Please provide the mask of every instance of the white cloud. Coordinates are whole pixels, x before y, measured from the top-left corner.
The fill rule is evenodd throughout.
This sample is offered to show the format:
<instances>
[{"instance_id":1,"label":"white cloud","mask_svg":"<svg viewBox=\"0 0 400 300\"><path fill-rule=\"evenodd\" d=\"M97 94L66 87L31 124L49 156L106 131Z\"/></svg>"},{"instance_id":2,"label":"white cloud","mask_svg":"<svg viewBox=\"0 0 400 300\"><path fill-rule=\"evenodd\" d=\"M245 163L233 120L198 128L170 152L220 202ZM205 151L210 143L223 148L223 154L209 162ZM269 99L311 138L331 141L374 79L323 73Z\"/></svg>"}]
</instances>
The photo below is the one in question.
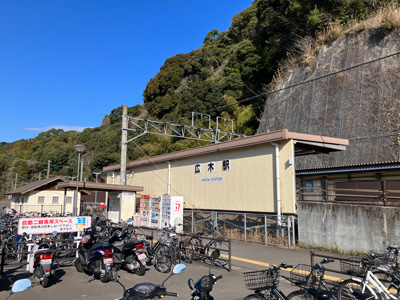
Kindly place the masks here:
<instances>
[{"instance_id":1,"label":"white cloud","mask_svg":"<svg viewBox=\"0 0 400 300\"><path fill-rule=\"evenodd\" d=\"M86 128L92 128L90 127L73 126L63 125L55 125L51 126L48 126L40 128L24 128L27 130L39 132L44 132L54 128L57 129L62 129L65 131L76 131L81 132Z\"/></svg>"}]
</instances>

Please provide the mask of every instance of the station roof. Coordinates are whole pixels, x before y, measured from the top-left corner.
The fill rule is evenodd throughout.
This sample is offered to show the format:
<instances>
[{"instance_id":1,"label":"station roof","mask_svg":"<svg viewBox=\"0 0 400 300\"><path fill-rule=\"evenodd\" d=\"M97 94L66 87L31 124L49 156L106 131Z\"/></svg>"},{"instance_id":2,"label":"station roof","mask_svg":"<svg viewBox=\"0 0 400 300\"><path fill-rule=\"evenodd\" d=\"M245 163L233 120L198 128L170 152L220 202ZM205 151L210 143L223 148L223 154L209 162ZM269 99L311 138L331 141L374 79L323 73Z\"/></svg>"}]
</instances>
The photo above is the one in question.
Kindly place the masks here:
<instances>
[{"instance_id":1,"label":"station roof","mask_svg":"<svg viewBox=\"0 0 400 300\"><path fill-rule=\"evenodd\" d=\"M104 191L111 192L115 191L120 192L140 192L144 190L144 188L140 186L119 185L115 184L110 184L90 182L79 182L78 186L79 190L94 191ZM66 181L62 182L60 182L56 185L60 188L69 189L76 189L77 185L77 181Z\"/></svg>"},{"instance_id":2,"label":"station roof","mask_svg":"<svg viewBox=\"0 0 400 300\"><path fill-rule=\"evenodd\" d=\"M295 149L295 156L322 154L338 151L346 150L346 146L350 144L347 139L342 139L330 137L300 133L291 132L285 129L275 131L251 136L225 142L175 152L151 157L151 160L148 158L132 161L127 163L127 168L130 168L143 165L181 159L210 153L235 149L240 148L292 139L294 141ZM107 166L102 169L105 171L116 171L120 170L120 164Z\"/></svg>"},{"instance_id":3,"label":"station roof","mask_svg":"<svg viewBox=\"0 0 400 300\"><path fill-rule=\"evenodd\" d=\"M54 176L56 177L47 178L33 182L26 184L11 191L5 193L5 195L9 195L24 194L28 193L31 191L39 189L47 189L46 187L53 184L53 185L58 182L64 182L65 180L63 177L59 176Z\"/></svg>"},{"instance_id":4,"label":"station roof","mask_svg":"<svg viewBox=\"0 0 400 300\"><path fill-rule=\"evenodd\" d=\"M400 161L390 161L386 162L376 162L360 164L355 164L334 166L330 166L314 168L300 169L296 169L296 176L320 175L333 174L347 173L360 172L380 172L390 170L400 170Z\"/></svg>"}]
</instances>

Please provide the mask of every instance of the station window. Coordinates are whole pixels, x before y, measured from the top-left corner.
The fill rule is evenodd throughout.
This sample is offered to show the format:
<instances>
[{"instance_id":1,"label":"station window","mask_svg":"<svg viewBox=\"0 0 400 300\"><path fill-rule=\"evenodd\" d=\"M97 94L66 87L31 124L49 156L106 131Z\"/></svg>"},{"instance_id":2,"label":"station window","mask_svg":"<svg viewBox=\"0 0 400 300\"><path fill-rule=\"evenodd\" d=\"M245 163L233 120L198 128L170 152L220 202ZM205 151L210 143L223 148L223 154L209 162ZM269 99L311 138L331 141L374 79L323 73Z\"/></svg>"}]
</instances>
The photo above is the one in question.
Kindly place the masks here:
<instances>
[{"instance_id":1,"label":"station window","mask_svg":"<svg viewBox=\"0 0 400 300\"><path fill-rule=\"evenodd\" d=\"M53 205L54 204L58 204L59 197L53 197L52 200Z\"/></svg>"},{"instance_id":2,"label":"station window","mask_svg":"<svg viewBox=\"0 0 400 300\"><path fill-rule=\"evenodd\" d=\"M39 196L38 199L38 204L43 204L45 199L45 197L43 196Z\"/></svg>"},{"instance_id":3,"label":"station window","mask_svg":"<svg viewBox=\"0 0 400 300\"><path fill-rule=\"evenodd\" d=\"M66 201L67 205L68 203L72 203L72 197L66 197Z\"/></svg>"}]
</instances>

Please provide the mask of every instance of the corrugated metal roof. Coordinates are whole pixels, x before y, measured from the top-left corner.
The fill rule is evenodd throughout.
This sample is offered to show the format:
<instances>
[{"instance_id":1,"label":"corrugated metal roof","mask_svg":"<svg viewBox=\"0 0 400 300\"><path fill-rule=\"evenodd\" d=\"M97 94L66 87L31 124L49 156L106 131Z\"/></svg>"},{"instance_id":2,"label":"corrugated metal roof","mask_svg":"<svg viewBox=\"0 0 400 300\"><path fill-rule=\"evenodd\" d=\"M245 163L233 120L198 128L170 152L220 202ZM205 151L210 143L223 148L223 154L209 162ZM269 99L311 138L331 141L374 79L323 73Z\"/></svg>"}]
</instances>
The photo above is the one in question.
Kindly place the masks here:
<instances>
[{"instance_id":1,"label":"corrugated metal roof","mask_svg":"<svg viewBox=\"0 0 400 300\"><path fill-rule=\"evenodd\" d=\"M25 185L11 191L5 193L5 195L20 194L24 194L36 189L42 186L44 186L50 183L58 181L66 181L63 177L59 176L54 177L48 178L45 179L29 183Z\"/></svg>"},{"instance_id":2,"label":"corrugated metal roof","mask_svg":"<svg viewBox=\"0 0 400 300\"><path fill-rule=\"evenodd\" d=\"M387 162L376 162L360 164L343 165L337 166L330 166L313 168L301 169L296 169L296 175L313 175L324 174L341 173L358 172L379 171L393 169L400 169L400 161L389 161Z\"/></svg>"},{"instance_id":3,"label":"corrugated metal roof","mask_svg":"<svg viewBox=\"0 0 400 300\"><path fill-rule=\"evenodd\" d=\"M221 143L198 147L166 154L154 156L155 157L141 159L133 161L127 163L127 168L130 168L148 164L170 161L214 152L223 151L273 142L292 139L297 141L300 146L300 141L304 141L312 143L318 143L318 147L313 145L314 148L329 148L330 145L336 145L343 146L339 149L330 149L329 151L345 150L345 146L349 145L349 141L345 139L336 138L307 134L291 132L287 129L283 129L262 134L256 134L256 135ZM112 171L120 171L120 164L116 165L113 165L104 167L103 170L107 172ZM307 146L311 147L313 146L309 145Z\"/></svg>"}]
</instances>

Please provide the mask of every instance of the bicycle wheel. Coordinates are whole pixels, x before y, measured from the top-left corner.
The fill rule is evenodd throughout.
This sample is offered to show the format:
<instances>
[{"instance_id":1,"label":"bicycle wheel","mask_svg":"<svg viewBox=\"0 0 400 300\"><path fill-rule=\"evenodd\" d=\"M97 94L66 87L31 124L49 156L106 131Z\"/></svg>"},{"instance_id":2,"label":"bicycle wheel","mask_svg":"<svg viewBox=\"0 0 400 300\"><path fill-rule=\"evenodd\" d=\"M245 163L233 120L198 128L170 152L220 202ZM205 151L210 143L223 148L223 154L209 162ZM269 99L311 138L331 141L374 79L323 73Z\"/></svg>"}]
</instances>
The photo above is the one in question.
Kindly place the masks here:
<instances>
[{"instance_id":1,"label":"bicycle wheel","mask_svg":"<svg viewBox=\"0 0 400 300\"><path fill-rule=\"evenodd\" d=\"M204 258L205 254L205 249L200 239L196 237L192 237L191 239L191 243L193 246L193 260L201 260Z\"/></svg>"},{"instance_id":2,"label":"bicycle wheel","mask_svg":"<svg viewBox=\"0 0 400 300\"><path fill-rule=\"evenodd\" d=\"M155 269L160 272L165 273L169 272L171 268L172 264L172 252L169 246L165 245L160 245L156 250L154 254L155 264Z\"/></svg>"},{"instance_id":3,"label":"bicycle wheel","mask_svg":"<svg viewBox=\"0 0 400 300\"><path fill-rule=\"evenodd\" d=\"M217 240L212 240L207 244L206 251L206 258L209 259L211 258L211 255L214 250L219 250L222 257L224 255L227 256L229 252L229 248L227 244L225 242ZM212 259L212 263L215 265L220 266L224 266L229 263L227 258L219 257L221 258Z\"/></svg>"},{"instance_id":4,"label":"bicycle wheel","mask_svg":"<svg viewBox=\"0 0 400 300\"><path fill-rule=\"evenodd\" d=\"M350 300L371 299L375 299L373 294L369 290L367 285L365 286L364 291L362 293L363 285L361 282L351 279L349 279L344 281L339 285L337 293L337 299L340 300Z\"/></svg>"},{"instance_id":5,"label":"bicycle wheel","mask_svg":"<svg viewBox=\"0 0 400 300\"><path fill-rule=\"evenodd\" d=\"M194 250L190 248L185 248L183 249L184 255L184 262L187 263L191 264L193 262L194 256Z\"/></svg>"},{"instance_id":6,"label":"bicycle wheel","mask_svg":"<svg viewBox=\"0 0 400 300\"><path fill-rule=\"evenodd\" d=\"M314 298L313 296L309 294L306 290L297 290L299 291L295 291L289 294L287 297L288 300L292 299L297 300L313 300Z\"/></svg>"}]
</instances>

